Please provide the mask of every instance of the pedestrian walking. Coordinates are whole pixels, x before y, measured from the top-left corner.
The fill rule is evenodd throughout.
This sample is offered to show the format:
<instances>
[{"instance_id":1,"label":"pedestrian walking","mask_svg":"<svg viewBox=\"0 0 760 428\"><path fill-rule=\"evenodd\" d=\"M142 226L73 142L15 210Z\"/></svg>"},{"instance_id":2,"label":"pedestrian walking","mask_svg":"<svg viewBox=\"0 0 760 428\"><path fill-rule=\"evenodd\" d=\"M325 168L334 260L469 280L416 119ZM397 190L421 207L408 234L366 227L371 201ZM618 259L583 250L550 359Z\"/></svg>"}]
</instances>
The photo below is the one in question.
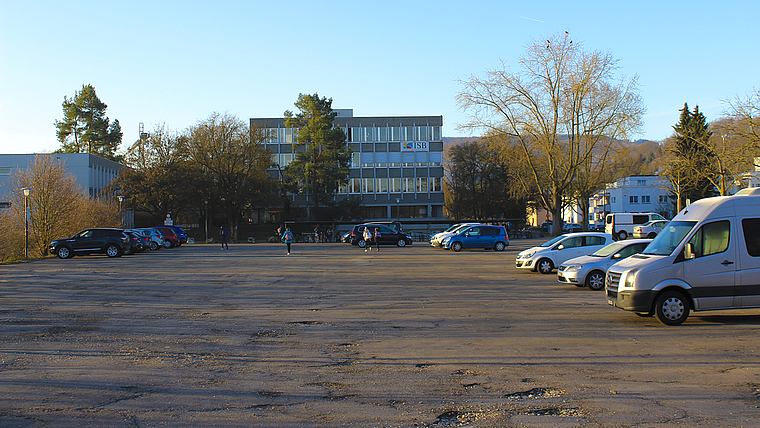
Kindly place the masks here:
<instances>
[{"instance_id":1,"label":"pedestrian walking","mask_svg":"<svg viewBox=\"0 0 760 428\"><path fill-rule=\"evenodd\" d=\"M365 226L364 229L363 234L363 238L365 242L365 252L371 250L372 234L368 227Z\"/></svg>"},{"instance_id":2,"label":"pedestrian walking","mask_svg":"<svg viewBox=\"0 0 760 428\"><path fill-rule=\"evenodd\" d=\"M287 247L287 255L290 255L291 251L291 246L293 239L293 235L289 227L286 227L285 230L284 234L282 236L281 240L285 242Z\"/></svg>"},{"instance_id":3,"label":"pedestrian walking","mask_svg":"<svg viewBox=\"0 0 760 428\"><path fill-rule=\"evenodd\" d=\"M380 251L380 238L381 234L379 230L379 228L375 228L374 231L374 239L377 251Z\"/></svg>"},{"instance_id":4,"label":"pedestrian walking","mask_svg":"<svg viewBox=\"0 0 760 428\"><path fill-rule=\"evenodd\" d=\"M222 250L227 249L228 249L227 239L228 237L228 232L225 226L223 225L222 225L220 230L221 238L221 242Z\"/></svg>"}]
</instances>

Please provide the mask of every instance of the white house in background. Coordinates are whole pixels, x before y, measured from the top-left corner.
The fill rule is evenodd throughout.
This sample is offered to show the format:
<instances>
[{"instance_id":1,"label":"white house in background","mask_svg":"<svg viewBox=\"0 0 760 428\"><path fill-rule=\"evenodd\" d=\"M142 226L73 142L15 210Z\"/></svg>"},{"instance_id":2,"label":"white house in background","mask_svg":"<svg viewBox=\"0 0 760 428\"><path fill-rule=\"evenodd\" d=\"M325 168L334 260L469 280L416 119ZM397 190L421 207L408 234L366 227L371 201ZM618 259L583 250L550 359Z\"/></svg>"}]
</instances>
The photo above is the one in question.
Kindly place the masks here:
<instances>
[{"instance_id":1,"label":"white house in background","mask_svg":"<svg viewBox=\"0 0 760 428\"><path fill-rule=\"evenodd\" d=\"M0 154L0 209L10 207L10 195L12 183L11 176L17 172L29 168L32 164L36 156L51 156L64 165L68 173L74 176L77 182L81 187L84 194L92 198L97 197L103 189L114 180L125 166L116 162L102 158L96 155L85 153L48 153L44 154Z\"/></svg>"},{"instance_id":2,"label":"white house in background","mask_svg":"<svg viewBox=\"0 0 760 428\"><path fill-rule=\"evenodd\" d=\"M596 193L590 200L590 221L603 226L606 214L610 213L643 212L651 212L658 213L667 218L672 218L675 214L675 206L670 197L671 192L666 187L667 178L659 176L631 176L618 179L615 183L608 183L605 189Z\"/></svg>"},{"instance_id":3,"label":"white house in background","mask_svg":"<svg viewBox=\"0 0 760 428\"><path fill-rule=\"evenodd\" d=\"M754 160L755 166L754 170L746 172L737 176L734 182L735 184L729 188L729 194L734 194L740 190L746 188L760 187L760 166L760 158L755 158Z\"/></svg>"}]
</instances>

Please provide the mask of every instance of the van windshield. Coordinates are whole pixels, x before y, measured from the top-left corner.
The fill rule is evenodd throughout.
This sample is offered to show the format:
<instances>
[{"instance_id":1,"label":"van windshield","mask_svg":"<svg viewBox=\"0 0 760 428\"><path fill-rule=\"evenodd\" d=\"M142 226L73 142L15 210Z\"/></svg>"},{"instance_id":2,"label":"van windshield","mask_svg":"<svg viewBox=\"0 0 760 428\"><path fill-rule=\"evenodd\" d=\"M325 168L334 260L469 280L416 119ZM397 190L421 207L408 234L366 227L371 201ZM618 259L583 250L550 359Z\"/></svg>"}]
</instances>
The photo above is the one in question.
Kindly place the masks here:
<instances>
[{"instance_id":1,"label":"van windshield","mask_svg":"<svg viewBox=\"0 0 760 428\"><path fill-rule=\"evenodd\" d=\"M671 254L690 231L698 223L695 221L671 221L654 239L644 250L643 254L666 256Z\"/></svg>"}]
</instances>

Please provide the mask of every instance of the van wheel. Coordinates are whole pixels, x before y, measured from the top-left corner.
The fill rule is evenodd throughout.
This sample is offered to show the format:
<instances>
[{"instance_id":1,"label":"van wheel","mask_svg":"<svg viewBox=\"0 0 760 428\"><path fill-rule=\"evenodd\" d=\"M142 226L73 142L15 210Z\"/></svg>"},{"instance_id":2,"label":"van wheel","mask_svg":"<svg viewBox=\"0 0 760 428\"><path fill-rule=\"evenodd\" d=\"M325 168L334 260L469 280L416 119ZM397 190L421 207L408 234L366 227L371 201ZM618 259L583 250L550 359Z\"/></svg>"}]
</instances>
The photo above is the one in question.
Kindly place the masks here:
<instances>
[{"instance_id":1,"label":"van wheel","mask_svg":"<svg viewBox=\"0 0 760 428\"><path fill-rule=\"evenodd\" d=\"M600 271L593 271L587 275L586 281L586 285L590 290L597 291L604 289L605 276L604 272Z\"/></svg>"},{"instance_id":2,"label":"van wheel","mask_svg":"<svg viewBox=\"0 0 760 428\"><path fill-rule=\"evenodd\" d=\"M554 268L553 262L550 259L544 258L538 261L537 265L537 269L540 273L545 274L550 274Z\"/></svg>"},{"instance_id":3,"label":"van wheel","mask_svg":"<svg viewBox=\"0 0 760 428\"><path fill-rule=\"evenodd\" d=\"M366 241L362 240L358 240L360 241L357 241L357 246L360 248L365 248L367 244Z\"/></svg>"},{"instance_id":4,"label":"van wheel","mask_svg":"<svg viewBox=\"0 0 760 428\"><path fill-rule=\"evenodd\" d=\"M687 319L690 309L689 301L681 293L674 291L667 291L660 294L657 298L655 304L655 314L662 323L673 326L682 324Z\"/></svg>"},{"instance_id":5,"label":"van wheel","mask_svg":"<svg viewBox=\"0 0 760 428\"><path fill-rule=\"evenodd\" d=\"M617 235L619 240L626 240L628 236L627 232L623 230L620 230Z\"/></svg>"},{"instance_id":6,"label":"van wheel","mask_svg":"<svg viewBox=\"0 0 760 428\"><path fill-rule=\"evenodd\" d=\"M397 242L397 246L400 247L405 247L406 245L406 240L402 238L400 238Z\"/></svg>"}]
</instances>

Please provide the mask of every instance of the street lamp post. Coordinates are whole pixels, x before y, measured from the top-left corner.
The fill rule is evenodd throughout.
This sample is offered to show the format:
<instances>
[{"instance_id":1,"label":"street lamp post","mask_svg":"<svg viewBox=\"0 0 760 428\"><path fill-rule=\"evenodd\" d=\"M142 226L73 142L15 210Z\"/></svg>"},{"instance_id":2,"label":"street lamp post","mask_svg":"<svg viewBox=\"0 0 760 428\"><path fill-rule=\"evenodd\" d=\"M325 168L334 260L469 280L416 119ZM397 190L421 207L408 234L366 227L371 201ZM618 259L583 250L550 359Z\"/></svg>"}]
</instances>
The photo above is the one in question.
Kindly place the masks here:
<instances>
[{"instance_id":1,"label":"street lamp post","mask_svg":"<svg viewBox=\"0 0 760 428\"><path fill-rule=\"evenodd\" d=\"M401 222L400 221L400 203L401 199L400 198L396 198L395 200L397 205L397 221Z\"/></svg>"},{"instance_id":2,"label":"street lamp post","mask_svg":"<svg viewBox=\"0 0 760 428\"><path fill-rule=\"evenodd\" d=\"M29 253L28 230L28 197L31 191L31 188L23 188L24 202L24 211L25 221L24 225L25 231L25 258L28 259L29 257Z\"/></svg>"},{"instance_id":3,"label":"street lamp post","mask_svg":"<svg viewBox=\"0 0 760 428\"><path fill-rule=\"evenodd\" d=\"M205 238L206 238L205 242L208 243L209 236L208 235L208 200L204 200L205 210Z\"/></svg>"},{"instance_id":4,"label":"street lamp post","mask_svg":"<svg viewBox=\"0 0 760 428\"><path fill-rule=\"evenodd\" d=\"M124 217L122 209L122 203L124 199L124 196L120 195L118 195L117 198L119 202L119 207L121 227L124 228Z\"/></svg>"}]
</instances>

